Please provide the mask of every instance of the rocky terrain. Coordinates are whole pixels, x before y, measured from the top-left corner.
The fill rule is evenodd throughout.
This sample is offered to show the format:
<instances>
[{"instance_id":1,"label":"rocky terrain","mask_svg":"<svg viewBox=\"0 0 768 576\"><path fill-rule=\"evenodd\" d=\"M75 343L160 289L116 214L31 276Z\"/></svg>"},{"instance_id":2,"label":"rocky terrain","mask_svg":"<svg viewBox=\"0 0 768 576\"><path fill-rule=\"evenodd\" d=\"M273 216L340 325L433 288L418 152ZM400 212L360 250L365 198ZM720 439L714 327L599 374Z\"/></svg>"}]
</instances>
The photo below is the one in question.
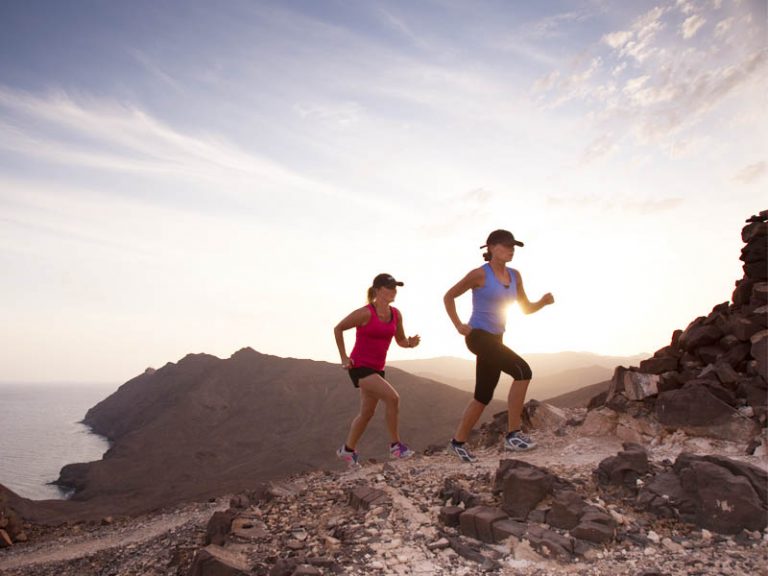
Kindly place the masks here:
<instances>
[{"instance_id":1,"label":"rocky terrain","mask_svg":"<svg viewBox=\"0 0 768 576\"><path fill-rule=\"evenodd\" d=\"M633 442L652 443L667 433L680 430L692 435L751 440L750 451L760 448L758 436L765 428L768 415L768 246L768 211L750 218L742 231L742 238L745 243L741 256L744 272L743 278L737 281L732 300L715 306L709 315L696 318L684 329L673 332L670 344L658 350L652 357L629 369L618 366L608 390L590 403L592 409L585 425Z\"/></svg>"},{"instance_id":2,"label":"rocky terrain","mask_svg":"<svg viewBox=\"0 0 768 576\"><path fill-rule=\"evenodd\" d=\"M0 573L9 576L162 575L440 574L617 574L638 575L712 574L735 575L764 573L768 551L765 496L768 462L764 456L745 455L746 444L713 439L691 438L680 432L649 449L628 445L628 450L614 437L584 435L582 411L567 411L568 423L536 432L539 448L529 453L504 453L498 446L481 447L498 430L489 423L475 439L480 459L476 465L463 464L437 446L406 461L367 462L360 468L309 472L204 503L187 504L135 518L110 518L97 522L65 525L36 534L32 542L0 551ZM730 474L731 486L722 496L726 508L708 507L701 490L688 485L677 501L663 498L666 508L654 500L655 491L685 453L717 454L735 470L756 475L755 487L739 473ZM719 531L742 512L746 494L759 509L746 515L762 525ZM693 516L687 516L685 498L696 498ZM708 510L716 515L696 516L697 509ZM530 487L548 485L548 490L532 491ZM737 497L734 486L744 491Z\"/></svg>"}]
</instances>

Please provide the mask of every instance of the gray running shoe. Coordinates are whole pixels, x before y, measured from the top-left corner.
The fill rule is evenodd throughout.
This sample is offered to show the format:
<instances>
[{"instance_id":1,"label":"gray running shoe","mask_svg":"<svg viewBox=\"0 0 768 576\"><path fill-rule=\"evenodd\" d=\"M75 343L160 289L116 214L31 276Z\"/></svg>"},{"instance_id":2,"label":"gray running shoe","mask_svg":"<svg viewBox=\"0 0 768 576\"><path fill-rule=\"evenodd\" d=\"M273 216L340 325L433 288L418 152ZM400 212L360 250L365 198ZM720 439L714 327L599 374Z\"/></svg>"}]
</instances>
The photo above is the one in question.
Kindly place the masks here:
<instances>
[{"instance_id":1,"label":"gray running shoe","mask_svg":"<svg viewBox=\"0 0 768 576\"><path fill-rule=\"evenodd\" d=\"M537 445L530 437L520 431L508 433L504 442L504 449L512 451L526 451L534 449Z\"/></svg>"},{"instance_id":2,"label":"gray running shoe","mask_svg":"<svg viewBox=\"0 0 768 576\"><path fill-rule=\"evenodd\" d=\"M448 444L448 449L460 458L462 462L474 463L477 459L468 449L465 444L457 444L452 440Z\"/></svg>"},{"instance_id":3,"label":"gray running shoe","mask_svg":"<svg viewBox=\"0 0 768 576\"><path fill-rule=\"evenodd\" d=\"M348 463L350 468L358 467L360 466L358 453L355 451L348 451L343 444L336 452L338 458Z\"/></svg>"}]
</instances>

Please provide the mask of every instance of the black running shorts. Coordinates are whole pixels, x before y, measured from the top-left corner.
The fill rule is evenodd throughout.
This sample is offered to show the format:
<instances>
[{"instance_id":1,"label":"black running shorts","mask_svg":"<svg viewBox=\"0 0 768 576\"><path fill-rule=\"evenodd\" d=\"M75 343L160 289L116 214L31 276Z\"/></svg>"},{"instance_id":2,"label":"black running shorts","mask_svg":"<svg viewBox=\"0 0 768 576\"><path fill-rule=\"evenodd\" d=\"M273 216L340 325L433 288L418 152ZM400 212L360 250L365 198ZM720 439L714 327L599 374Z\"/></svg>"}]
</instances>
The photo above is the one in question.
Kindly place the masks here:
<instances>
[{"instance_id":1,"label":"black running shorts","mask_svg":"<svg viewBox=\"0 0 768 576\"><path fill-rule=\"evenodd\" d=\"M381 370L381 371L371 368L367 367L353 367L348 370L349 374L354 386L357 388L359 387L359 380L373 374L379 374L383 379L385 376L385 371Z\"/></svg>"}]
</instances>

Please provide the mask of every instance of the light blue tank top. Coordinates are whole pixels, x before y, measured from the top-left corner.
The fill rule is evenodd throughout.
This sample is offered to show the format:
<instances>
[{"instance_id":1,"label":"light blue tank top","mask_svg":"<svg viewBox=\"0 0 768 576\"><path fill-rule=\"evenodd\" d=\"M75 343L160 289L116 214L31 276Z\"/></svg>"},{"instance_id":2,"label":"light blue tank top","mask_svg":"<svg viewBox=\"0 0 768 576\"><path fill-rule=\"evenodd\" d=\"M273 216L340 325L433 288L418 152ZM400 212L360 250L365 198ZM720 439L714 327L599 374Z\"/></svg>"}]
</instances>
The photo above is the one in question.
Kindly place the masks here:
<instances>
[{"instance_id":1,"label":"light blue tank top","mask_svg":"<svg viewBox=\"0 0 768 576\"><path fill-rule=\"evenodd\" d=\"M485 282L483 286L472 290L472 299L473 309L469 324L473 329L480 329L495 334L504 334L506 321L506 306L515 300L517 296L516 279L516 272L512 269L507 267L511 282L507 289L496 277L488 262L483 267L485 274Z\"/></svg>"}]
</instances>

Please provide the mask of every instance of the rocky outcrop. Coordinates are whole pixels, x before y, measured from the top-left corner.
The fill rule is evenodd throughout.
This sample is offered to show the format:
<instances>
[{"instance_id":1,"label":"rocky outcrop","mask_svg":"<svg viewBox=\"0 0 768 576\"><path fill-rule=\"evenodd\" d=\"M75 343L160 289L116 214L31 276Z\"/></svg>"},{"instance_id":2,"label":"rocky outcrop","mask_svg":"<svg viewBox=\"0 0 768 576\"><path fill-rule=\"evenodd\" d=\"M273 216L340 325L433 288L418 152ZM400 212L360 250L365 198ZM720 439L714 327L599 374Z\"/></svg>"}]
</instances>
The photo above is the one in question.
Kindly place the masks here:
<instances>
[{"instance_id":1,"label":"rocky outcrop","mask_svg":"<svg viewBox=\"0 0 768 576\"><path fill-rule=\"evenodd\" d=\"M616 369L605 399L591 404L590 408L603 410L601 434L611 427L606 410L623 416L613 416L615 432L619 421L626 422L627 418L645 421L653 420L667 431L681 430L690 435L736 440L749 444L766 425L768 417L768 262L765 255L768 242L768 210L748 219L741 236L746 245L742 251L744 277L738 281L730 303L717 304L708 316L695 319L685 329L674 331L670 344L658 350L652 357L641 362L638 367ZM651 441L655 435L640 433L635 436L635 440ZM595 426L596 421L588 417L587 422Z\"/></svg>"},{"instance_id":2,"label":"rocky outcrop","mask_svg":"<svg viewBox=\"0 0 768 576\"><path fill-rule=\"evenodd\" d=\"M685 453L679 456L674 465L659 473L640 490L637 502L646 509L662 517L676 518L715 532L726 534L735 534L745 530L764 530L768 524L768 474L762 469L727 458L716 456L701 456Z\"/></svg>"}]
</instances>

